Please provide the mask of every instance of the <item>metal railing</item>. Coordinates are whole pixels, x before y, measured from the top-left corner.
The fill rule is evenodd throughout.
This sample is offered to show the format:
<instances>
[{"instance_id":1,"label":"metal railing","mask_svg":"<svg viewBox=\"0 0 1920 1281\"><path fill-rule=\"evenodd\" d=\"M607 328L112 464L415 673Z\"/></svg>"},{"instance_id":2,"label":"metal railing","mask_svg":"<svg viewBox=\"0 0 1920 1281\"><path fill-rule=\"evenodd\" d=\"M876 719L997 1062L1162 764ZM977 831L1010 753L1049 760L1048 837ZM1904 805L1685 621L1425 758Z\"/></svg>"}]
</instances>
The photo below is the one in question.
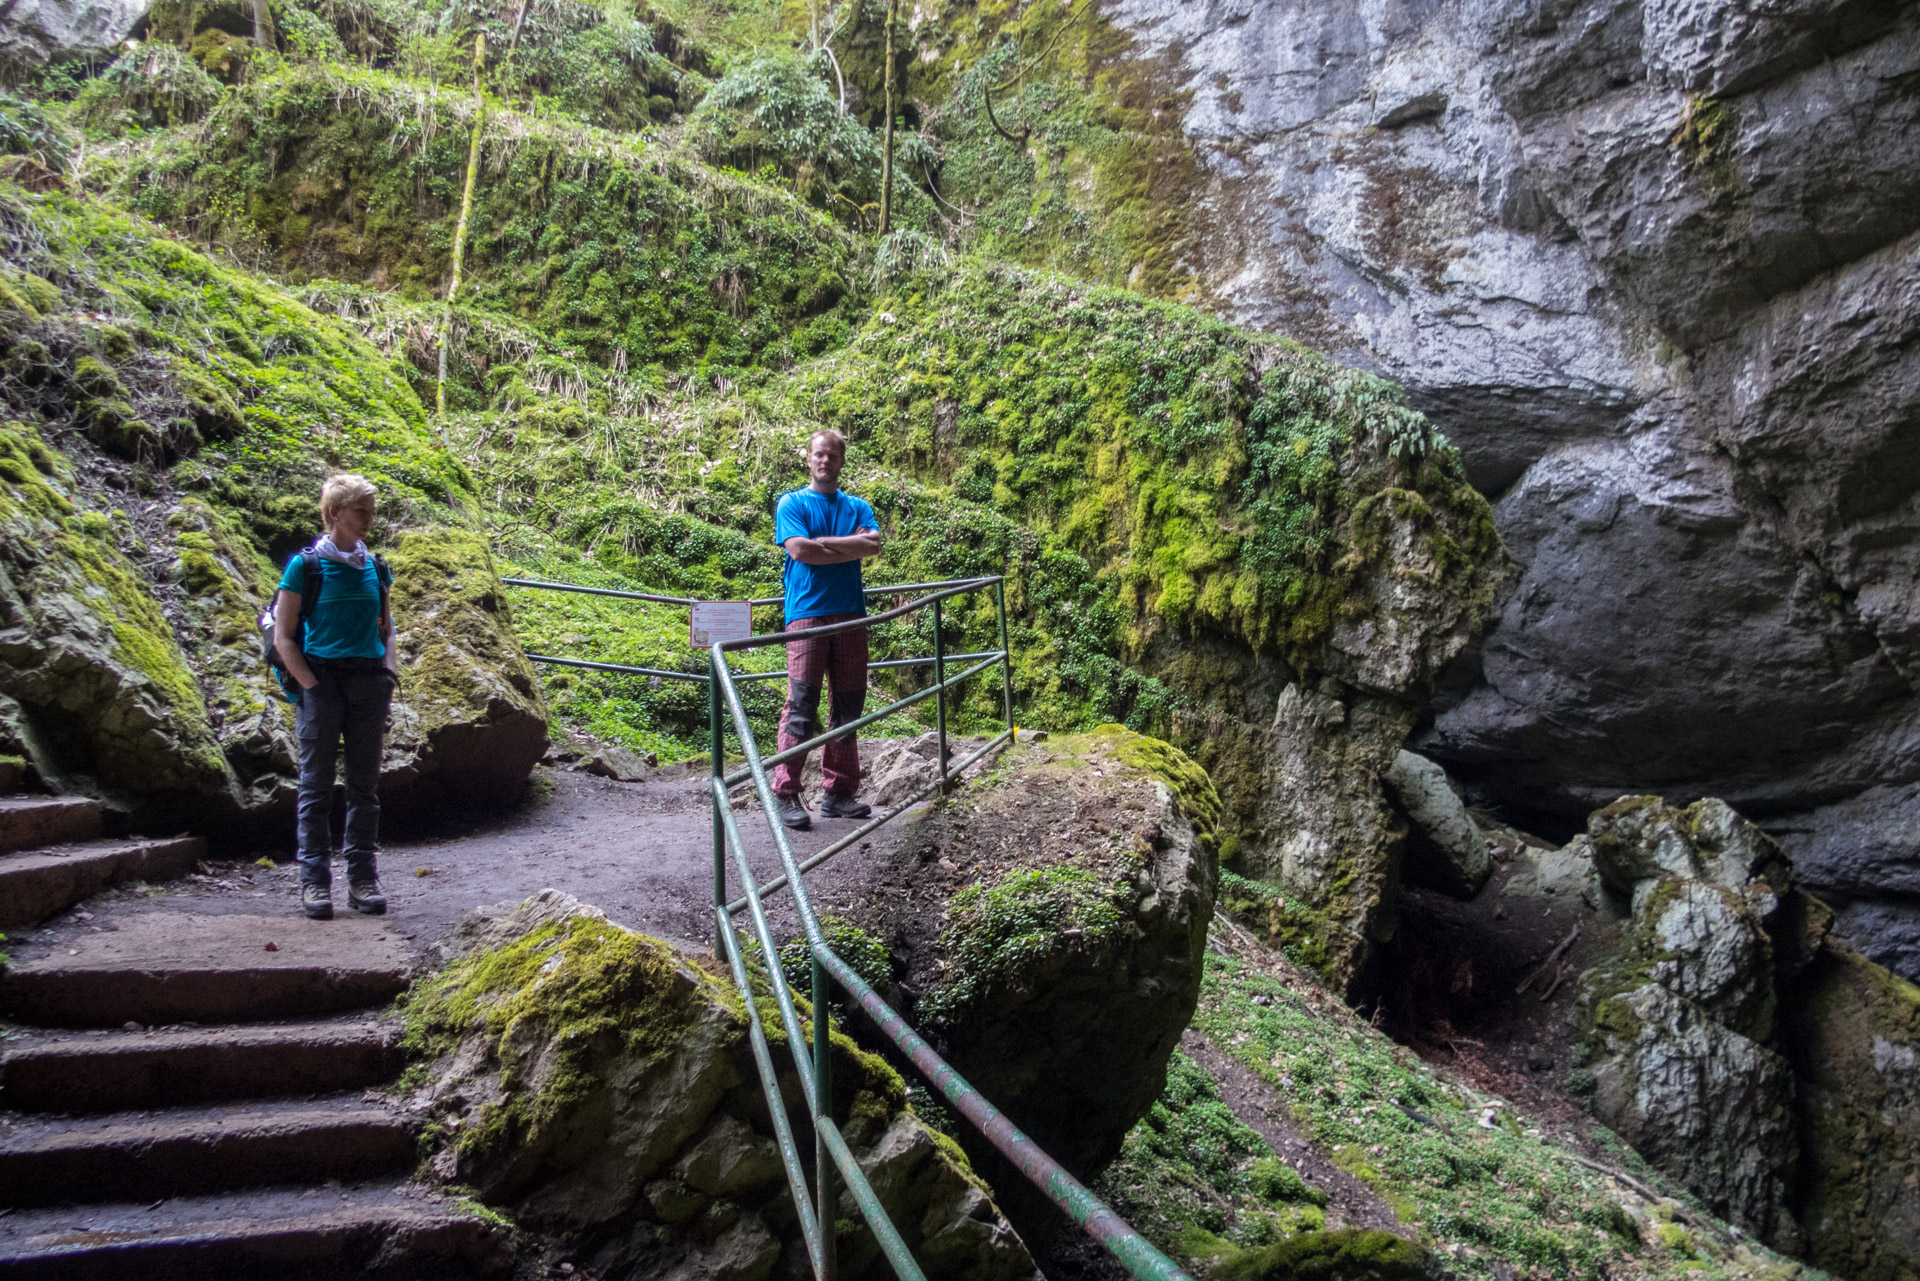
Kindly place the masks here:
<instances>
[{"instance_id":1,"label":"metal railing","mask_svg":"<svg viewBox=\"0 0 1920 1281\"><path fill-rule=\"evenodd\" d=\"M860 1167L832 1115L830 981L838 983L884 1035L981 1135L1074 1222L1082 1226L1136 1277L1154 1281L1192 1281L1188 1274L1126 1223L967 1082L827 943L807 893L803 875L931 796L945 793L967 768L1016 736L1003 576L867 588L867 596L928 593L892 609L848 622L721 642L711 647L706 675L529 654L534 661L708 683L716 945L743 999L752 1053L816 1281L834 1278L837 1182L843 1180L882 1251L902 1281L924 1281L924 1275ZM727 654L862 629L931 608L934 654L868 663L870 669L934 666L932 685L764 759L759 751L737 686L744 681L778 678L785 672L733 673ZM801 861L777 815L767 770L927 700L934 699L937 745L935 781ZM809 1189L734 917L745 910L805 1098L814 1141L813 1186ZM948 760L947 692L998 664L1005 729L960 761ZM764 898L784 888L790 892L809 952L811 1020L802 1020L788 987L766 914ZM947 654L942 602L991 587L995 595L999 649ZM751 780L784 870L766 883L757 885L730 801L730 789ZM695 605L691 599L519 579L503 579L510 586L582 592L674 605ZM724 725L730 718L746 764L729 773L724 766ZM728 900L729 856L745 892ZM949 676L948 663L971 664ZM781 598L761 598L754 605L780 604Z\"/></svg>"}]
</instances>

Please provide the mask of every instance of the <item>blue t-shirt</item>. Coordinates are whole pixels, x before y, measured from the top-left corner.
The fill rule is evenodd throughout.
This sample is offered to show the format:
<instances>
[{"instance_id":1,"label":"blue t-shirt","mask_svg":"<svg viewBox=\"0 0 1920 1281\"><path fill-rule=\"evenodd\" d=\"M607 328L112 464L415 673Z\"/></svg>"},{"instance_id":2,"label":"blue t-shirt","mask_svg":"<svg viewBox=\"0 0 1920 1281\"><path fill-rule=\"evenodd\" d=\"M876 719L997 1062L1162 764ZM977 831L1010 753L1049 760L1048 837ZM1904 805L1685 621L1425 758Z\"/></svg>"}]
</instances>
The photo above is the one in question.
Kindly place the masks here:
<instances>
[{"instance_id":1,"label":"blue t-shirt","mask_svg":"<svg viewBox=\"0 0 1920 1281\"><path fill-rule=\"evenodd\" d=\"M809 565L788 557L782 570L787 622L836 614L866 614L861 565L857 560L829 566ZM842 490L825 496L808 487L784 494L776 505L774 542L779 545L796 536L815 538L849 536L861 530L878 530L878 522L869 503Z\"/></svg>"},{"instance_id":2,"label":"blue t-shirt","mask_svg":"<svg viewBox=\"0 0 1920 1281\"><path fill-rule=\"evenodd\" d=\"M380 636L381 582L376 562L370 555L363 569L355 570L351 565L321 557L318 562L321 582L318 595L305 625L300 647L310 659L384 658L386 650ZM302 595L305 604L306 584L305 556L295 555L287 564L279 588Z\"/></svg>"}]
</instances>

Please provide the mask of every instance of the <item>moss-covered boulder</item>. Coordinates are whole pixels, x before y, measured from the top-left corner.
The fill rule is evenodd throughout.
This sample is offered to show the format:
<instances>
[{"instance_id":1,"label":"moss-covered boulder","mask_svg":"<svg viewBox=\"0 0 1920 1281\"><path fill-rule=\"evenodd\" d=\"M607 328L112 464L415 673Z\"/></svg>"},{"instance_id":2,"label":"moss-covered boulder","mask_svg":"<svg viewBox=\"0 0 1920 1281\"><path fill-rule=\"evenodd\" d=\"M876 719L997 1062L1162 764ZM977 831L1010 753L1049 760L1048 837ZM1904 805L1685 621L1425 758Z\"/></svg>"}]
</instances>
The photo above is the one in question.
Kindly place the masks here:
<instances>
[{"instance_id":1,"label":"moss-covered boulder","mask_svg":"<svg viewBox=\"0 0 1920 1281\"><path fill-rule=\"evenodd\" d=\"M1089 627L1104 615L1117 627L1119 655L1152 681L1160 709L1144 691L1123 711L1129 724L1164 735L1207 768L1221 792L1220 855L1239 871L1277 884L1328 919L1335 939L1326 961L1343 987L1359 978L1374 942L1391 936L1402 824L1381 784L1443 665L1464 647L1490 605L1507 563L1484 500L1467 485L1454 452L1390 385L1285 341L1248 334L1197 312L1077 283L972 263L894 290L838 357L795 375L808 404L897 469L936 480L1056 540L1099 590L1082 610ZM1076 650L1069 632L1061 644L1028 656L1031 682L1057 681Z\"/></svg>"},{"instance_id":2,"label":"moss-covered boulder","mask_svg":"<svg viewBox=\"0 0 1920 1281\"><path fill-rule=\"evenodd\" d=\"M744 1005L732 983L711 973L712 962L619 927L569 896L549 890L519 905L483 909L466 920L442 951L447 967L418 985L406 1011L406 1043L417 1056L414 1106L430 1117L431 1170L534 1230L559 1235L608 1280L664 1276L734 1281L808 1273L807 1257L747 1043ZM906 1103L904 1082L882 1061L835 1034L835 1117L883 1203L929 1277L968 1281L1030 1281L1038 1275L1027 1251L955 1144L925 1126ZM843 1276L892 1275L849 1195L843 1195L836 1242ZM797 1134L807 1133L799 1088L772 998L760 996L760 1007Z\"/></svg>"},{"instance_id":3,"label":"moss-covered boulder","mask_svg":"<svg viewBox=\"0 0 1920 1281\"><path fill-rule=\"evenodd\" d=\"M90 781L118 794L235 804L235 782L216 737L201 687L154 594L147 567L131 560L116 543L114 522L101 512L83 510L81 488L71 461L30 422L16 419L0 425L0 696L6 700L5 749L28 758L44 784L84 789Z\"/></svg>"},{"instance_id":4,"label":"moss-covered boulder","mask_svg":"<svg viewBox=\"0 0 1920 1281\"><path fill-rule=\"evenodd\" d=\"M1796 1159L1793 1069L1773 1044L1777 960L1771 936L1790 920L1781 897L1790 887L1790 867L1773 842L1718 801L1704 801L1683 811L1655 797L1629 797L1592 814L1588 832L1602 880L1628 915L1617 954L1583 974L1576 1012L1592 1060L1594 1113L1656 1165L1695 1188L1715 1210L1789 1252L1798 1247L1801 1232L1792 1210Z\"/></svg>"},{"instance_id":5,"label":"moss-covered boulder","mask_svg":"<svg viewBox=\"0 0 1920 1281\"><path fill-rule=\"evenodd\" d=\"M1783 1018L1790 1055L1799 1074L1798 1111L1802 1128L1802 1215L1809 1261L1851 1281L1898 1281L1920 1275L1920 1191L1914 1172L1920 1169L1920 989L1829 936L1801 981L1800 998L1789 1004Z\"/></svg>"},{"instance_id":6,"label":"moss-covered boulder","mask_svg":"<svg viewBox=\"0 0 1920 1281\"><path fill-rule=\"evenodd\" d=\"M1920 1192L1912 1173L1920 1159L1920 991L1862 956L1832 932L1831 910L1794 886L1792 867L1776 842L1717 799L1680 809L1643 795L1624 798L1590 815L1587 837L1561 853L1587 850L1605 896L1599 916L1621 920L1612 953L1581 976L1575 1019L1591 1062L1593 1111L1654 1163L1694 1188L1706 1202L1778 1246L1853 1280L1900 1281L1920 1269Z\"/></svg>"},{"instance_id":7,"label":"moss-covered boulder","mask_svg":"<svg viewBox=\"0 0 1920 1281\"><path fill-rule=\"evenodd\" d=\"M1057 1159L1083 1176L1109 1159L1164 1086L1167 1064L1197 1000L1217 870L1212 838L1220 803L1204 772L1186 755L1159 741L1112 726L1011 751L999 768L912 822L879 874L879 889L845 908L848 917L882 940L893 954L912 1021L935 1038L955 1067ZM1024 1231L1047 1230L1049 1211L1020 1175L981 1143L970 1149Z\"/></svg>"},{"instance_id":8,"label":"moss-covered boulder","mask_svg":"<svg viewBox=\"0 0 1920 1281\"><path fill-rule=\"evenodd\" d=\"M316 534L318 483L331 470L359 470L380 486L383 538L397 578L393 604L404 661L385 767L390 814L438 803L500 803L516 797L544 747L545 723L537 687L516 641L465 471L440 448L405 377L355 332L252 277L214 262L140 220L58 194L34 195L0 183L0 217L9 247L0 268L0 335L8 377L0 381L0 547L6 749L29 755L46 783L113 797L137 824L243 834L286 829L294 783L293 719L260 658L255 620L278 579L277 564ZM102 438L105 404L117 421L147 424L152 439Z\"/></svg>"},{"instance_id":9,"label":"moss-covered boulder","mask_svg":"<svg viewBox=\"0 0 1920 1281\"><path fill-rule=\"evenodd\" d=\"M658 389L664 372L755 364L763 354L790 359L789 331L833 308L852 288L854 245L848 233L792 196L625 134L560 115L494 102L482 132L488 172L474 186L461 300L533 321L576 357L640 373ZM193 144L135 148L111 191L172 222L190 220L206 235L268 247L281 271L295 280L332 276L431 297L447 280L475 107L470 93L451 94L430 81L333 63L291 62L241 85L216 105ZM490 368L456 369L451 404L477 409L469 379L503 389L516 373L537 386L545 380L534 368ZM397 117L419 122L404 142L393 137Z\"/></svg>"}]
</instances>

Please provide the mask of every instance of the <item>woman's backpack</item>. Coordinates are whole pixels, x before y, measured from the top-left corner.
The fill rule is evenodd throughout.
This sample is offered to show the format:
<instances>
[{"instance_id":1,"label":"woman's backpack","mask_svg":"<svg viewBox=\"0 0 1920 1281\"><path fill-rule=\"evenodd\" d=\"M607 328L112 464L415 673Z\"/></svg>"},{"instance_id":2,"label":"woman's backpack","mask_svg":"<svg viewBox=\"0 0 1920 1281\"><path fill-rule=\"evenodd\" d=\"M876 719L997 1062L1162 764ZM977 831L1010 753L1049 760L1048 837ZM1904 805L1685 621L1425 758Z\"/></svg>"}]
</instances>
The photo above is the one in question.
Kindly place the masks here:
<instances>
[{"instance_id":1,"label":"woman's backpack","mask_svg":"<svg viewBox=\"0 0 1920 1281\"><path fill-rule=\"evenodd\" d=\"M282 589L276 588L259 618L258 623L262 658L275 678L284 701L298 704L297 687L276 645L276 613L278 600ZM319 585L323 580L320 555L310 546L297 553L303 562L303 582ZM318 602L320 592L316 589L302 593L299 617L299 635L304 636L304 628ZM380 580L383 614L387 607L390 573L382 556L376 553L372 557Z\"/></svg>"}]
</instances>

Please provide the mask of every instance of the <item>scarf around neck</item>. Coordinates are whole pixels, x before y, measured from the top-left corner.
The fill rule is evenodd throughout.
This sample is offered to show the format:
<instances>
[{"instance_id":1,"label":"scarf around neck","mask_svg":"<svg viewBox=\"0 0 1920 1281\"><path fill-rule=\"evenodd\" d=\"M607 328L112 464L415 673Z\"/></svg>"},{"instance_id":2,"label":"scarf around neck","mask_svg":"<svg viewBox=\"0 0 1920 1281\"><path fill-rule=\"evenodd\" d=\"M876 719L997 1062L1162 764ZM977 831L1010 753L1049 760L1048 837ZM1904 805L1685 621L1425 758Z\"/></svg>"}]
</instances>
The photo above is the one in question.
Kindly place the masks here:
<instances>
[{"instance_id":1,"label":"scarf around neck","mask_svg":"<svg viewBox=\"0 0 1920 1281\"><path fill-rule=\"evenodd\" d=\"M314 545L314 550L321 558L338 562L351 566L354 570L365 570L368 558L368 550L364 541L357 542L353 551L349 553L340 551L333 541L330 535L323 534Z\"/></svg>"}]
</instances>

